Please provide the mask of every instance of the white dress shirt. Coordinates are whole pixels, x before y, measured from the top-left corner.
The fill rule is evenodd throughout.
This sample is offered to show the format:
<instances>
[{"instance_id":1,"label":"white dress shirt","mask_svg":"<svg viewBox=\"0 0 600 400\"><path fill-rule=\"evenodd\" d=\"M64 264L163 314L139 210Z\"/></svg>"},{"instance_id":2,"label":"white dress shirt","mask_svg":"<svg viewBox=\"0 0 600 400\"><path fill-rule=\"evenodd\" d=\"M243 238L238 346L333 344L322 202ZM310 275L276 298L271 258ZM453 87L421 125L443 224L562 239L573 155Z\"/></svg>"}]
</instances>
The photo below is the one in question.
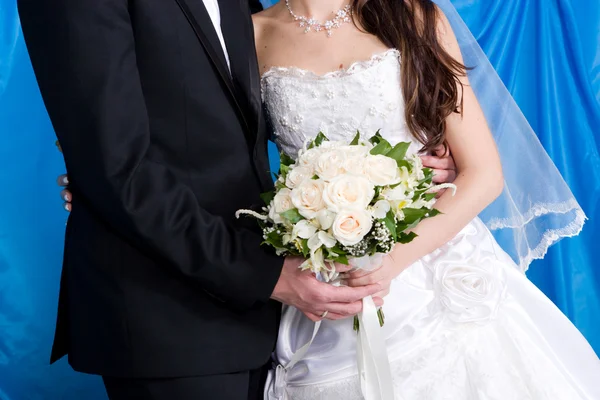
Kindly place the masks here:
<instances>
[{"instance_id":1,"label":"white dress shirt","mask_svg":"<svg viewBox=\"0 0 600 400\"><path fill-rule=\"evenodd\" d=\"M221 19L219 5L217 0L203 0L204 5L207 10L210 17L212 21L218 37L221 44L228 67L230 70L230 62L229 57L223 35L221 27Z\"/></svg>"}]
</instances>

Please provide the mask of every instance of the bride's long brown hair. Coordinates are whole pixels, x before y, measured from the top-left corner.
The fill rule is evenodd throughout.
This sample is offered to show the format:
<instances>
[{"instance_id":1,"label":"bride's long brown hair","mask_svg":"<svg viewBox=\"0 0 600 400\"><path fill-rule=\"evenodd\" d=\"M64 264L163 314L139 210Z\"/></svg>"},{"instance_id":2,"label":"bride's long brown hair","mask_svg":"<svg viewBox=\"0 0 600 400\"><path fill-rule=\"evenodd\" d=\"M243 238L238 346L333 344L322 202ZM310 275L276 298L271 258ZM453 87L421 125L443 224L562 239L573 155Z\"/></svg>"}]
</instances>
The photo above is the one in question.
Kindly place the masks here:
<instances>
[{"instance_id":1,"label":"bride's long brown hair","mask_svg":"<svg viewBox=\"0 0 600 400\"><path fill-rule=\"evenodd\" d=\"M438 10L431 0L352 0L353 15L358 26L367 32L377 36L387 47L399 49L402 58L401 75L402 90L405 103L405 116L410 132L423 146L423 151L430 152L439 145L445 145L445 135L446 119L451 113L462 113L462 85L459 78L466 74L466 67L449 55L438 41Z\"/></svg>"}]
</instances>

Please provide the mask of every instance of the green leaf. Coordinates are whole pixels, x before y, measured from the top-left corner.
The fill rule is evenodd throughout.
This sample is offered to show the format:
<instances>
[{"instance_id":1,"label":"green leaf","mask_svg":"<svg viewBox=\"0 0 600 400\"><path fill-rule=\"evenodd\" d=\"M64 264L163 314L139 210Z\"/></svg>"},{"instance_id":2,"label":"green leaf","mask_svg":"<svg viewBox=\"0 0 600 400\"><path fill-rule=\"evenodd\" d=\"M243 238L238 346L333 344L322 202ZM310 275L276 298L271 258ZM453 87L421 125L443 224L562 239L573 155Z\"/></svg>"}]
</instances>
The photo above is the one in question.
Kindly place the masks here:
<instances>
[{"instance_id":1,"label":"green leaf","mask_svg":"<svg viewBox=\"0 0 600 400\"><path fill-rule=\"evenodd\" d=\"M382 187L380 186L376 186L375 189L375 194L373 198L374 199L380 198L379 197L381 193Z\"/></svg>"},{"instance_id":2,"label":"green leaf","mask_svg":"<svg viewBox=\"0 0 600 400\"><path fill-rule=\"evenodd\" d=\"M345 265L349 265L349 261L347 256L345 255L339 255L339 256L332 259L332 261Z\"/></svg>"},{"instance_id":3,"label":"green leaf","mask_svg":"<svg viewBox=\"0 0 600 400\"><path fill-rule=\"evenodd\" d=\"M423 199L426 201L430 201L436 198L437 193L426 193L424 194L423 195Z\"/></svg>"},{"instance_id":4,"label":"green leaf","mask_svg":"<svg viewBox=\"0 0 600 400\"><path fill-rule=\"evenodd\" d=\"M311 143L308 148L310 149L315 147L319 147L323 142L324 141L328 141L329 139L321 132L319 132L319 133Z\"/></svg>"},{"instance_id":5,"label":"green leaf","mask_svg":"<svg viewBox=\"0 0 600 400\"><path fill-rule=\"evenodd\" d=\"M274 198L275 196L275 191L272 190L261 194L260 196L263 201L266 205L269 205Z\"/></svg>"},{"instance_id":6,"label":"green leaf","mask_svg":"<svg viewBox=\"0 0 600 400\"><path fill-rule=\"evenodd\" d=\"M280 214L281 216L289 221L293 224L295 224L300 221L304 219L300 214L297 209L294 208L284 212Z\"/></svg>"},{"instance_id":7,"label":"green leaf","mask_svg":"<svg viewBox=\"0 0 600 400\"><path fill-rule=\"evenodd\" d=\"M404 232L400 234L398 238L398 243L405 244L412 242L418 235L415 232L405 233Z\"/></svg>"},{"instance_id":8,"label":"green leaf","mask_svg":"<svg viewBox=\"0 0 600 400\"><path fill-rule=\"evenodd\" d=\"M389 151L386 155L386 156L391 158L397 161L398 165L401 166L399 163L403 161L408 164L408 163L405 159L405 157L410 145L410 143L406 142L400 142Z\"/></svg>"},{"instance_id":9,"label":"green leaf","mask_svg":"<svg viewBox=\"0 0 600 400\"><path fill-rule=\"evenodd\" d=\"M319 176L317 175L315 175L310 179L314 180L318 180L319 178Z\"/></svg>"},{"instance_id":10,"label":"green leaf","mask_svg":"<svg viewBox=\"0 0 600 400\"><path fill-rule=\"evenodd\" d=\"M391 151L392 147L386 140L382 139L370 152L370 154L375 155L387 155L388 152Z\"/></svg>"},{"instance_id":11,"label":"green leaf","mask_svg":"<svg viewBox=\"0 0 600 400\"><path fill-rule=\"evenodd\" d=\"M287 188L285 184L277 180L275 183L275 187L277 190L281 190L282 189Z\"/></svg>"},{"instance_id":12,"label":"green leaf","mask_svg":"<svg viewBox=\"0 0 600 400\"><path fill-rule=\"evenodd\" d=\"M280 154L280 159L281 165L290 166L294 164L295 162L295 160L293 158L282 152Z\"/></svg>"},{"instance_id":13,"label":"green leaf","mask_svg":"<svg viewBox=\"0 0 600 400\"><path fill-rule=\"evenodd\" d=\"M441 214L443 213L437 209L432 209L428 211L428 218L431 218Z\"/></svg>"},{"instance_id":14,"label":"green leaf","mask_svg":"<svg viewBox=\"0 0 600 400\"><path fill-rule=\"evenodd\" d=\"M286 165L282 164L281 163L280 170L280 175L284 177L285 178L289 172L290 171L290 167Z\"/></svg>"},{"instance_id":15,"label":"green leaf","mask_svg":"<svg viewBox=\"0 0 600 400\"><path fill-rule=\"evenodd\" d=\"M412 167L411 163L406 160L397 160L397 164L399 168L404 167L406 167L410 173L412 171Z\"/></svg>"},{"instance_id":16,"label":"green leaf","mask_svg":"<svg viewBox=\"0 0 600 400\"><path fill-rule=\"evenodd\" d=\"M424 178L419 181L418 180L418 184L422 184L425 183L429 184L432 182L434 173L433 169L427 168L423 168L423 172L425 176Z\"/></svg>"},{"instance_id":17,"label":"green leaf","mask_svg":"<svg viewBox=\"0 0 600 400\"><path fill-rule=\"evenodd\" d=\"M301 242L302 252L303 256L307 258L310 253L310 250L308 246L308 240L306 239L301 239L300 244Z\"/></svg>"},{"instance_id":18,"label":"green leaf","mask_svg":"<svg viewBox=\"0 0 600 400\"><path fill-rule=\"evenodd\" d=\"M396 224L394 216L394 214L390 209L387 214L383 221L385 225L391 233L392 237L393 237L395 241L397 237Z\"/></svg>"},{"instance_id":19,"label":"green leaf","mask_svg":"<svg viewBox=\"0 0 600 400\"><path fill-rule=\"evenodd\" d=\"M425 208L423 209L405 208L401 211L403 211L405 217L403 221L405 223L409 225L413 223L418 220L422 219L425 215L426 214L430 212L431 211Z\"/></svg>"},{"instance_id":20,"label":"green leaf","mask_svg":"<svg viewBox=\"0 0 600 400\"><path fill-rule=\"evenodd\" d=\"M361 132L357 131L356 135L350 144L351 146L358 145L359 143L360 137L360 133Z\"/></svg>"},{"instance_id":21,"label":"green leaf","mask_svg":"<svg viewBox=\"0 0 600 400\"><path fill-rule=\"evenodd\" d=\"M378 130L373 137L370 138L369 141L371 144L376 145L380 143L380 141L384 140L382 136L380 134L380 130Z\"/></svg>"},{"instance_id":22,"label":"green leaf","mask_svg":"<svg viewBox=\"0 0 600 400\"><path fill-rule=\"evenodd\" d=\"M263 243L269 244L270 245L276 248L283 248L285 247L282 242L282 238L276 231L272 231L274 232L269 233Z\"/></svg>"}]
</instances>

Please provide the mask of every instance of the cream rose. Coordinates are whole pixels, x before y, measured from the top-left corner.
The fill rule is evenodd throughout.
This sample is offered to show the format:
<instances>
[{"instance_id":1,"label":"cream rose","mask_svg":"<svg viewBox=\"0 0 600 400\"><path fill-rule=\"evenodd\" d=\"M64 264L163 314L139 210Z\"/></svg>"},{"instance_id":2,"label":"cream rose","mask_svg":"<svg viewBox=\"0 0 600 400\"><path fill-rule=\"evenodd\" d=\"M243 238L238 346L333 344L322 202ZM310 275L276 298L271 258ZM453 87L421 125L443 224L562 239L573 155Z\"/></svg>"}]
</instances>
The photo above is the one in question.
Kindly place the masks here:
<instances>
[{"instance_id":1,"label":"cream rose","mask_svg":"<svg viewBox=\"0 0 600 400\"><path fill-rule=\"evenodd\" d=\"M374 186L367 178L360 176L356 176L348 174L344 174L333 179L327 186L323 195L324 200L330 211L337 212L344 209L355 209L364 210L371 202L375 194Z\"/></svg>"},{"instance_id":2,"label":"cream rose","mask_svg":"<svg viewBox=\"0 0 600 400\"><path fill-rule=\"evenodd\" d=\"M326 151L319 156L314 165L314 171L323 181L329 181L338 176L344 173L345 153L334 149L332 150Z\"/></svg>"},{"instance_id":3,"label":"cream rose","mask_svg":"<svg viewBox=\"0 0 600 400\"><path fill-rule=\"evenodd\" d=\"M291 198L291 193L292 193L290 189L284 188L278 191L269 207L269 218L276 223L282 223L283 219L280 214L294 208Z\"/></svg>"},{"instance_id":4,"label":"cream rose","mask_svg":"<svg viewBox=\"0 0 600 400\"><path fill-rule=\"evenodd\" d=\"M300 166L294 166L289 172L286 177L285 183L288 188L293 189L299 185L306 180L312 178L313 174L312 168Z\"/></svg>"},{"instance_id":5,"label":"cream rose","mask_svg":"<svg viewBox=\"0 0 600 400\"><path fill-rule=\"evenodd\" d=\"M365 158L364 156L347 156L344 162L343 167L344 171L350 174L360 176L365 174L364 168Z\"/></svg>"},{"instance_id":6,"label":"cream rose","mask_svg":"<svg viewBox=\"0 0 600 400\"><path fill-rule=\"evenodd\" d=\"M368 155L364 162L364 173L374 185L379 186L393 185L400 182L400 171L396 161L392 158L381 155Z\"/></svg>"},{"instance_id":7,"label":"cream rose","mask_svg":"<svg viewBox=\"0 0 600 400\"><path fill-rule=\"evenodd\" d=\"M498 309L506 295L506 280L502 264L491 257L487 257L487 259L483 259L446 262L442 261L435 266L434 275L434 291L442 307L446 310L450 319L458 323L472 322L479 323L485 323L495 318Z\"/></svg>"},{"instance_id":8,"label":"cream rose","mask_svg":"<svg viewBox=\"0 0 600 400\"><path fill-rule=\"evenodd\" d=\"M311 173L314 173L314 165L319 157L323 152L323 150L319 148L313 148L301 152L299 156L297 164L302 167L309 168L311 171Z\"/></svg>"},{"instance_id":9,"label":"cream rose","mask_svg":"<svg viewBox=\"0 0 600 400\"><path fill-rule=\"evenodd\" d=\"M371 231L373 223L371 216L366 210L347 210L339 213L336 217L332 226L333 235L336 240L343 245L348 246L352 246L358 243Z\"/></svg>"},{"instance_id":10,"label":"cream rose","mask_svg":"<svg viewBox=\"0 0 600 400\"><path fill-rule=\"evenodd\" d=\"M320 180L309 179L304 181L292 190L291 197L292 202L299 212L304 218L311 219L315 218L321 210L325 209L325 203L323 199L323 192L325 188L325 183Z\"/></svg>"}]
</instances>

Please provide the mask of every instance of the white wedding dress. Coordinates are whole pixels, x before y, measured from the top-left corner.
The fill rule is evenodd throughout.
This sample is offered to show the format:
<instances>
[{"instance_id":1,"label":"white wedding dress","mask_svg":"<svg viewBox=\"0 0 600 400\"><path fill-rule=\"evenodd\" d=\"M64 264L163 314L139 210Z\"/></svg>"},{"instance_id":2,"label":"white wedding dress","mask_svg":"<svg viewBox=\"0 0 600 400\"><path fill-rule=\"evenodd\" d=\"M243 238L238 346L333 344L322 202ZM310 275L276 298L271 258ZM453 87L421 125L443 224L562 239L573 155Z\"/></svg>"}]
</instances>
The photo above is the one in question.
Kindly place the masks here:
<instances>
[{"instance_id":1,"label":"white wedding dress","mask_svg":"<svg viewBox=\"0 0 600 400\"><path fill-rule=\"evenodd\" d=\"M383 330L393 377L395 399L412 400L555 400L600 399L600 361L588 343L564 315L518 269L512 260L498 245L489 231L479 219L475 219L447 244L414 264L395 279L384 305L386 320ZM289 155L295 156L305 140L321 131L331 140L352 140L358 128L364 137L373 135L378 129L389 142L412 141L404 119L400 77L400 56L396 50L390 50L365 62L358 62L350 68L321 76L294 68L275 68L267 72L262 79L263 97L278 146ZM286 395L271 398L302 400L358 400L363 399L357 374L356 345L357 336L352 327L352 319L338 321L324 321L306 356L286 374L281 369L271 371L267 391L277 385ZM293 307L284 307L275 356L278 363L286 365L297 350L311 339L314 324ZM411 149L417 152L420 146L415 143Z\"/></svg>"}]
</instances>

